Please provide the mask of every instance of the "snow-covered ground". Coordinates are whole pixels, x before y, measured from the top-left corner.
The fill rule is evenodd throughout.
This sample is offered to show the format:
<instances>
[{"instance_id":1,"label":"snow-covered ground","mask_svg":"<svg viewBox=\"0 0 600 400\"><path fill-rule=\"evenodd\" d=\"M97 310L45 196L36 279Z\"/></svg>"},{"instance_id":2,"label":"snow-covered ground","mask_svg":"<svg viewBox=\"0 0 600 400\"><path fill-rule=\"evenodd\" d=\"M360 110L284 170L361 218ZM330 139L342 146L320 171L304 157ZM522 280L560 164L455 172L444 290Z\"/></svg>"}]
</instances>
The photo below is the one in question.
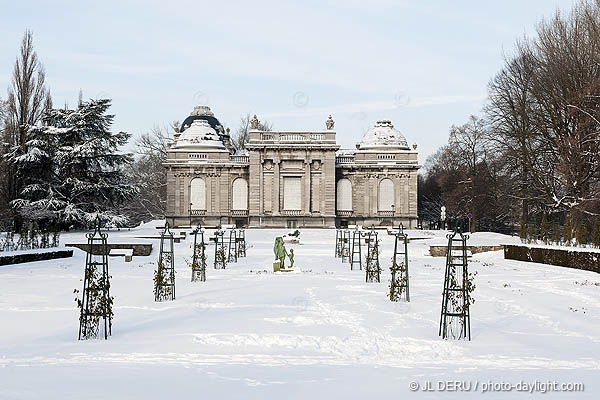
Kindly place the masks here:
<instances>
[{"instance_id":1,"label":"snow-covered ground","mask_svg":"<svg viewBox=\"0 0 600 400\"><path fill-rule=\"evenodd\" d=\"M155 244L151 257L135 257L130 264L119 257L110 259L112 294L115 298L113 334L108 340L77 341L78 315L73 289L81 290L85 253L77 249L73 258L0 267L0 399L149 399L210 398L239 399L372 398L385 399L442 397L440 392L410 391L411 382L436 388L454 381L472 383L471 392L452 395L478 397L486 385L528 383L585 383L584 393L534 393L532 398L596 398L600 393L600 275L591 272L503 259L502 251L475 254L469 268L477 272L472 313L472 341L446 341L437 337L445 259L428 256L429 243L444 243L444 232L410 231L411 236L432 238L409 243L411 303L392 303L386 297L393 237L380 230L383 273L381 283L366 283L363 271L353 271L334 256L335 230L302 230L301 245L293 245L298 273L272 273L273 239L288 230L247 230L248 256L220 271L212 268L213 247L209 246L209 265L206 282L190 283L190 271L183 259L191 257L191 238L175 245L177 301L154 303L152 276L156 263L159 240L145 239ZM131 236L157 233L156 222L131 231L109 232L109 241L129 241ZM472 244L496 244L514 241L508 236L476 233ZM486 398L531 398L531 394L515 391L486 393ZM62 234L61 243L84 241L83 233Z\"/></svg>"}]
</instances>

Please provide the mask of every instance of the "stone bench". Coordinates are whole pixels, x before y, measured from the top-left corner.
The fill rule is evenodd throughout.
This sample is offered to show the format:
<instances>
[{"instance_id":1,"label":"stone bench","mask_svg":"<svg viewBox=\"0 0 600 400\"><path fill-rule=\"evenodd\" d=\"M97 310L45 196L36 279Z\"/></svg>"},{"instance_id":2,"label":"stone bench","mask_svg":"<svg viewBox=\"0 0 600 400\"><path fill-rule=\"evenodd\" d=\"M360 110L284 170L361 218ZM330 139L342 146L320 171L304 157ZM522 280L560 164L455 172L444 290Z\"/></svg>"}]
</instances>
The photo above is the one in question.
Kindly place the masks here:
<instances>
[{"instance_id":1,"label":"stone bench","mask_svg":"<svg viewBox=\"0 0 600 400\"><path fill-rule=\"evenodd\" d=\"M504 247L501 245L472 245L467 245L467 256L471 256L478 253L494 251L503 250ZM447 245L431 245L429 248L430 255L434 257L445 257L447 254ZM453 251L462 250L462 246L453 246Z\"/></svg>"},{"instance_id":2,"label":"stone bench","mask_svg":"<svg viewBox=\"0 0 600 400\"><path fill-rule=\"evenodd\" d=\"M122 256L125 258L125 262L131 262L132 260L134 250L132 249L111 249L108 255L112 257L117 256Z\"/></svg>"},{"instance_id":3,"label":"stone bench","mask_svg":"<svg viewBox=\"0 0 600 400\"><path fill-rule=\"evenodd\" d=\"M107 243L107 250L110 254L111 249L133 249L133 256L150 256L152 249L152 244L148 243ZM86 243L73 243L69 244L65 244L66 247L75 247L87 252L89 252L89 245ZM100 255L102 250L101 246L98 244L94 244L92 248L92 255Z\"/></svg>"}]
</instances>

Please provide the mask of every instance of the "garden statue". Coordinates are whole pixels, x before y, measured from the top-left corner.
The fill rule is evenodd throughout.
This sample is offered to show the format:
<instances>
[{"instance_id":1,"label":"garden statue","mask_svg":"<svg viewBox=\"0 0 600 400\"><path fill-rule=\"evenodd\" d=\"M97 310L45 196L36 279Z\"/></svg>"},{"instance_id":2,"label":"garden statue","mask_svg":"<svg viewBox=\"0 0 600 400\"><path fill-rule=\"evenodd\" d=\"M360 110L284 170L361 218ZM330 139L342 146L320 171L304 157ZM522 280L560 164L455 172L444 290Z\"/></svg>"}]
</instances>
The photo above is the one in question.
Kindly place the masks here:
<instances>
[{"instance_id":1,"label":"garden statue","mask_svg":"<svg viewBox=\"0 0 600 400\"><path fill-rule=\"evenodd\" d=\"M290 268L293 268L294 266L294 250L292 249L290 249L288 257L289 257L290 263Z\"/></svg>"},{"instance_id":2,"label":"garden statue","mask_svg":"<svg viewBox=\"0 0 600 400\"><path fill-rule=\"evenodd\" d=\"M279 268L285 268L284 264L287 253L282 237L276 237L274 246L274 250L275 260L280 262L279 263Z\"/></svg>"}]
</instances>

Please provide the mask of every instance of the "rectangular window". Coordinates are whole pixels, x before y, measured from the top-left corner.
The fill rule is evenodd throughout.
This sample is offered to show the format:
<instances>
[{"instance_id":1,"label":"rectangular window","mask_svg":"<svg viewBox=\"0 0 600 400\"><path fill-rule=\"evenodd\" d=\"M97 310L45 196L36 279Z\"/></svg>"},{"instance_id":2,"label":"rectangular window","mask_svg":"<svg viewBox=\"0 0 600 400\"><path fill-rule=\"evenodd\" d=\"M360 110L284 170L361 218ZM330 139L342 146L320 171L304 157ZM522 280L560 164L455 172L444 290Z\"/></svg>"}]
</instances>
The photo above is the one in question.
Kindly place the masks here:
<instances>
[{"instance_id":1,"label":"rectangular window","mask_svg":"<svg viewBox=\"0 0 600 400\"><path fill-rule=\"evenodd\" d=\"M284 199L283 210L301 210L301 203L302 199L301 192L301 177L283 177L284 189Z\"/></svg>"}]
</instances>

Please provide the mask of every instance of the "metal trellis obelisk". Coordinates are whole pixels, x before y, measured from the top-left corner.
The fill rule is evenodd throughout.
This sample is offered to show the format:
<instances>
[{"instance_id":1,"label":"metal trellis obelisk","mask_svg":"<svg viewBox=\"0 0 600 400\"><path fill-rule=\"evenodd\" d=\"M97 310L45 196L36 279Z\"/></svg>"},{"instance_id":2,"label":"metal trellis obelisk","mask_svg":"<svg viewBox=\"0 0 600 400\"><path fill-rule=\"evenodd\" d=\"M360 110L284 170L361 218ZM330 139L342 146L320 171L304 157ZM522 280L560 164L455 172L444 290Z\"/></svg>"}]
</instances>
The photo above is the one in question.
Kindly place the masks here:
<instances>
[{"instance_id":1,"label":"metal trellis obelisk","mask_svg":"<svg viewBox=\"0 0 600 400\"><path fill-rule=\"evenodd\" d=\"M227 259L224 241L224 231L218 229L215 233L215 239L214 237L215 245L214 268L217 269L226 269L226 263Z\"/></svg>"},{"instance_id":2,"label":"metal trellis obelisk","mask_svg":"<svg viewBox=\"0 0 600 400\"><path fill-rule=\"evenodd\" d=\"M395 235L394 252L392 260L392 264L390 268L391 274L389 297L391 301L399 301L404 293L406 302L410 301L409 287L408 252L408 239L406 234L404 234L402 226L400 226L398 231Z\"/></svg>"},{"instance_id":3,"label":"metal trellis obelisk","mask_svg":"<svg viewBox=\"0 0 600 400\"><path fill-rule=\"evenodd\" d=\"M160 249L158 263L158 267L155 273L154 281L155 287L155 301L175 300L175 282L174 259L174 240L173 233L170 231L168 221L161 235Z\"/></svg>"},{"instance_id":4,"label":"metal trellis obelisk","mask_svg":"<svg viewBox=\"0 0 600 400\"><path fill-rule=\"evenodd\" d=\"M467 243L468 235L464 235L461 231L460 227L456 227L454 233L447 235L448 242L446 266L444 286L439 331L439 335L445 339L450 338L471 340L470 327L470 312L469 307L471 302L470 293L473 289L470 276L468 272L467 251Z\"/></svg>"},{"instance_id":5,"label":"metal trellis obelisk","mask_svg":"<svg viewBox=\"0 0 600 400\"><path fill-rule=\"evenodd\" d=\"M206 281L206 245L204 241L204 230L199 226L192 232L194 235L193 252L191 269L192 267L191 281Z\"/></svg>"},{"instance_id":6,"label":"metal trellis obelisk","mask_svg":"<svg viewBox=\"0 0 600 400\"><path fill-rule=\"evenodd\" d=\"M343 244L343 235L341 230L340 229L336 229L336 234L335 251L335 255L334 253L335 258L337 258L341 257L341 255Z\"/></svg>"},{"instance_id":7,"label":"metal trellis obelisk","mask_svg":"<svg viewBox=\"0 0 600 400\"><path fill-rule=\"evenodd\" d=\"M341 257L342 263L349 262L350 262L350 244L351 238L350 231L348 230L344 230L342 236L342 244Z\"/></svg>"},{"instance_id":8,"label":"metal trellis obelisk","mask_svg":"<svg viewBox=\"0 0 600 400\"><path fill-rule=\"evenodd\" d=\"M356 227L352 234L351 256L350 259L351 270L357 269L362 270L362 266L361 237L361 231ZM359 267L355 267L356 264Z\"/></svg>"},{"instance_id":9,"label":"metal trellis obelisk","mask_svg":"<svg viewBox=\"0 0 600 400\"><path fill-rule=\"evenodd\" d=\"M366 282L380 282L380 272L381 272L379 260L379 251L378 234L372 228L367 237L367 244L366 267Z\"/></svg>"},{"instance_id":10,"label":"metal trellis obelisk","mask_svg":"<svg viewBox=\"0 0 600 400\"><path fill-rule=\"evenodd\" d=\"M88 242L82 296L82 300L77 300L80 311L79 340L83 339L98 338L101 325L103 325L104 337L106 340L112 332L112 306L113 300L110 294L110 279L108 265L107 234L100 233L100 221L97 217L95 231L86 235Z\"/></svg>"},{"instance_id":11,"label":"metal trellis obelisk","mask_svg":"<svg viewBox=\"0 0 600 400\"><path fill-rule=\"evenodd\" d=\"M227 261L228 262L237 262L237 232L235 229L231 229L229 232L228 250Z\"/></svg>"},{"instance_id":12,"label":"metal trellis obelisk","mask_svg":"<svg viewBox=\"0 0 600 400\"><path fill-rule=\"evenodd\" d=\"M238 254L238 258L245 257L246 257L246 249L245 230L243 229L239 229L238 234L237 240L238 244L237 249Z\"/></svg>"}]
</instances>

